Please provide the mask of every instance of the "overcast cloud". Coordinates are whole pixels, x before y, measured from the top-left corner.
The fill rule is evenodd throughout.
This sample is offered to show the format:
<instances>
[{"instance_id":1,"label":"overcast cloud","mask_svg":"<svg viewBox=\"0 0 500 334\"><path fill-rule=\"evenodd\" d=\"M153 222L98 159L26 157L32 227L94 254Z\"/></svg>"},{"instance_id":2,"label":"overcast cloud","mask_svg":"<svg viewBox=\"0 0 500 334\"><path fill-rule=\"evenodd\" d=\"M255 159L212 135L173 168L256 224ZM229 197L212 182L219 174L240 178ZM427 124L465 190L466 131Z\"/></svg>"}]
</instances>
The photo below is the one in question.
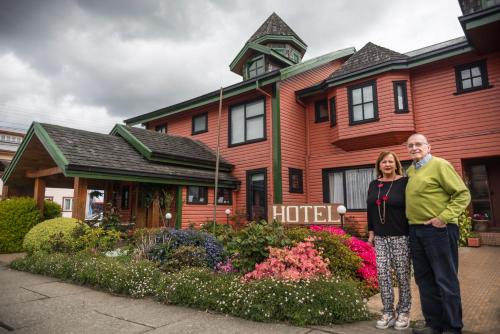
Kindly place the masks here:
<instances>
[{"instance_id":1,"label":"overcast cloud","mask_svg":"<svg viewBox=\"0 0 500 334\"><path fill-rule=\"evenodd\" d=\"M150 0L1 0L0 5L0 127L26 130L33 121L54 123L99 132L109 133L114 124L127 118L152 111L214 90L241 81L240 77L230 71L228 66L247 40L274 10L308 45L306 60L341 48L353 46L359 49L369 41L399 52L405 52L461 36L463 33L457 19L461 14L457 0L359 1L354 0L296 1L201 0L195 1Z\"/></svg>"}]
</instances>

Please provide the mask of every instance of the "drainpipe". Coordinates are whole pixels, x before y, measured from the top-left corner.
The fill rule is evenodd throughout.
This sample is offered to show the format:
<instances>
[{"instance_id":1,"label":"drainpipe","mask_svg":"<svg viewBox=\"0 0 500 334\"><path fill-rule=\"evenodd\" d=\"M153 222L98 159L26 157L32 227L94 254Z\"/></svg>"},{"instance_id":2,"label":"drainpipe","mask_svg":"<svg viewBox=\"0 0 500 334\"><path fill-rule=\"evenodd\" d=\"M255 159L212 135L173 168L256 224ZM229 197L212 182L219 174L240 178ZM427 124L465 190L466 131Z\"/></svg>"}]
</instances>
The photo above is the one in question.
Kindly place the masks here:
<instances>
[{"instance_id":1,"label":"drainpipe","mask_svg":"<svg viewBox=\"0 0 500 334\"><path fill-rule=\"evenodd\" d=\"M271 181L268 187L269 189L273 183L274 178L273 169L273 157L272 134L272 105L271 108L271 112L266 114L269 115L268 120L266 120L266 124L269 123L269 127L271 134L270 136L267 136L267 129L265 129L266 133L266 137L268 137L269 156L270 166L268 170L269 176L268 180ZM271 95L260 88L260 84L259 80L256 80L256 85L255 89L263 94L268 97L269 104L272 104L272 95ZM270 203L274 203L274 192L266 189L268 200L272 196Z\"/></svg>"}]
</instances>

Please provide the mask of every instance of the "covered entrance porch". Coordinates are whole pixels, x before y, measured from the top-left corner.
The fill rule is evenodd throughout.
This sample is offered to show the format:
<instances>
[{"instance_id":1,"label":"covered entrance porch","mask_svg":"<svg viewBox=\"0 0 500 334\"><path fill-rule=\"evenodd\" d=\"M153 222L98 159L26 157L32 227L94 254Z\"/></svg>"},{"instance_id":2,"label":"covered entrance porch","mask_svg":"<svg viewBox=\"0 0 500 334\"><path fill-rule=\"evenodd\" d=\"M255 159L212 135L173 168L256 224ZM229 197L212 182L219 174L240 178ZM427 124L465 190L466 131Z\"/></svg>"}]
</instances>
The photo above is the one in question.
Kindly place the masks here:
<instances>
[{"instance_id":1,"label":"covered entrance porch","mask_svg":"<svg viewBox=\"0 0 500 334\"><path fill-rule=\"evenodd\" d=\"M104 193L104 206L118 216L121 224L129 224L135 227L152 227L167 226L180 228L182 224L183 192L186 186L213 187L215 178L215 154L204 145L186 138L170 136L137 128L131 128L117 125L109 135L96 133L47 124L33 123L28 132L25 139L4 174L3 179L5 183L4 194L9 197L20 196L33 196L42 211L46 187L74 189L72 217L82 220L86 219L86 208L89 190L97 190ZM222 159L219 183L220 188L235 189L238 183L230 174L232 166ZM172 218L166 220L165 213L170 213Z\"/></svg>"}]
</instances>

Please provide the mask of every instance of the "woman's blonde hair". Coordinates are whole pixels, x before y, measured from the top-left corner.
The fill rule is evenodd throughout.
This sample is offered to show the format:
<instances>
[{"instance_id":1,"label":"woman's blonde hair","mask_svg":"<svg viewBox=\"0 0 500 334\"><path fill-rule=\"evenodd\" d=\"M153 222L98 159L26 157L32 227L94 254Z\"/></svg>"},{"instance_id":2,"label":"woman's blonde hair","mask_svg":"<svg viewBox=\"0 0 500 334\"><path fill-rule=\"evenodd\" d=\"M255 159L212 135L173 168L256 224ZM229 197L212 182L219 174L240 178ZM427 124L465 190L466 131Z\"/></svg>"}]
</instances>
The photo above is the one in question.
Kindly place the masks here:
<instances>
[{"instance_id":1,"label":"woman's blonde hair","mask_svg":"<svg viewBox=\"0 0 500 334\"><path fill-rule=\"evenodd\" d=\"M402 176L403 174L403 169L400 161L397 155L392 151L384 151L379 154L378 160L377 158L376 162L375 167L377 171L377 178L379 178L383 177L383 173L380 169L380 162L388 155L392 155L394 158L396 166L396 170L395 171L396 175L398 175Z\"/></svg>"}]
</instances>

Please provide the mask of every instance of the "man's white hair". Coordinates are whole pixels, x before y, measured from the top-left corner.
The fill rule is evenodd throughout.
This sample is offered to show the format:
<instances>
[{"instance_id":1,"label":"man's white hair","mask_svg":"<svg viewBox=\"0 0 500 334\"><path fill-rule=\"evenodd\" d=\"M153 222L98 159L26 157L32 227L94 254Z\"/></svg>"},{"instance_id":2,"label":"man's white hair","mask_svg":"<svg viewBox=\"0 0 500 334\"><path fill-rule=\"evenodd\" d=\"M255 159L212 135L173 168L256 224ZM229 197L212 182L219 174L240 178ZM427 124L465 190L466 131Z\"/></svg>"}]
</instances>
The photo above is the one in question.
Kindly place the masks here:
<instances>
[{"instance_id":1,"label":"man's white hair","mask_svg":"<svg viewBox=\"0 0 500 334\"><path fill-rule=\"evenodd\" d=\"M426 143L428 143L428 140L426 136L420 133L414 133L416 134L412 134L409 138L408 136L407 142L413 137L420 136L424 138Z\"/></svg>"}]
</instances>

